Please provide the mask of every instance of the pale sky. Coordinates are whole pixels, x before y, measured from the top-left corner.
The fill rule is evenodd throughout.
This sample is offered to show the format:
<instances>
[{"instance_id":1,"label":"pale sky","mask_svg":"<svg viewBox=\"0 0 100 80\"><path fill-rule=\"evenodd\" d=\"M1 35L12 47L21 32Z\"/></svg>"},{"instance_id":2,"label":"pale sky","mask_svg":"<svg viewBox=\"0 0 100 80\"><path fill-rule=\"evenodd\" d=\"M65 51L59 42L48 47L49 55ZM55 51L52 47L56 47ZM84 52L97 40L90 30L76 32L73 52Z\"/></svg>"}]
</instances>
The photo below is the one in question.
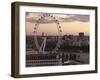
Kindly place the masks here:
<instances>
[{"instance_id":1,"label":"pale sky","mask_svg":"<svg viewBox=\"0 0 100 80\"><path fill-rule=\"evenodd\" d=\"M60 24L59 23L60 27L61 25L62 35L69 34L78 35L79 32L83 32L86 34L84 35L89 35L89 15L74 14L49 14L53 16L54 16L56 20L58 20ZM42 32L43 32L48 35L58 35L58 32L57 25L53 20L52 18L46 16L45 18L40 21L37 31L37 34L42 34ZM39 18L42 18L40 17L44 14L40 13L33 13L27 12L26 15L26 35L33 35L33 33L35 25Z\"/></svg>"}]
</instances>

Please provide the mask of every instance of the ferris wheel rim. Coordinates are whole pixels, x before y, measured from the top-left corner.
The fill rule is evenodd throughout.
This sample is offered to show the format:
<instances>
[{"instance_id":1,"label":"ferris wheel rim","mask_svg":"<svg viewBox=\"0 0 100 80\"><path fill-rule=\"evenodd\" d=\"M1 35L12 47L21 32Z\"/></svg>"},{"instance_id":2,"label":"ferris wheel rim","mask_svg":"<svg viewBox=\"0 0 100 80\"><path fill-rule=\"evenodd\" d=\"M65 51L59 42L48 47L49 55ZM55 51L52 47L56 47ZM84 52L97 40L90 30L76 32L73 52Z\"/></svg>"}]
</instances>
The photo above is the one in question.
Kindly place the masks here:
<instances>
[{"instance_id":1,"label":"ferris wheel rim","mask_svg":"<svg viewBox=\"0 0 100 80\"><path fill-rule=\"evenodd\" d=\"M44 17L48 17L52 18L55 22L57 26L59 37L58 35L58 40L56 44L56 47L51 51L54 52L60 47L61 38L61 34L62 32L61 27L59 22L54 16L49 14L44 14L46 15L42 15L37 21L35 25L34 32L34 38L35 44L38 50L40 49L40 45L38 44L37 37L35 33L37 33L37 31L36 31L38 28L38 26L40 22L40 20L44 18Z\"/></svg>"}]
</instances>

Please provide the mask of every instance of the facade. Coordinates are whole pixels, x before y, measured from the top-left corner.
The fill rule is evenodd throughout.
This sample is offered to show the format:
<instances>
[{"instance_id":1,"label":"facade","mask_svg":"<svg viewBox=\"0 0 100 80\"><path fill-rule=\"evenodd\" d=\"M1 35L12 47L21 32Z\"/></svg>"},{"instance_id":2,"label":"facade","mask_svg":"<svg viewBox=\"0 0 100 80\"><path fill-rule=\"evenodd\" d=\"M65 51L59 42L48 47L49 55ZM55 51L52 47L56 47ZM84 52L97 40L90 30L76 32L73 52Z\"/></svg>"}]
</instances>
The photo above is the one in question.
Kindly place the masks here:
<instances>
[{"instance_id":1,"label":"facade","mask_svg":"<svg viewBox=\"0 0 100 80\"><path fill-rule=\"evenodd\" d=\"M60 60L58 55L56 54L27 54L26 59L26 67L37 66L53 66L60 65Z\"/></svg>"}]
</instances>

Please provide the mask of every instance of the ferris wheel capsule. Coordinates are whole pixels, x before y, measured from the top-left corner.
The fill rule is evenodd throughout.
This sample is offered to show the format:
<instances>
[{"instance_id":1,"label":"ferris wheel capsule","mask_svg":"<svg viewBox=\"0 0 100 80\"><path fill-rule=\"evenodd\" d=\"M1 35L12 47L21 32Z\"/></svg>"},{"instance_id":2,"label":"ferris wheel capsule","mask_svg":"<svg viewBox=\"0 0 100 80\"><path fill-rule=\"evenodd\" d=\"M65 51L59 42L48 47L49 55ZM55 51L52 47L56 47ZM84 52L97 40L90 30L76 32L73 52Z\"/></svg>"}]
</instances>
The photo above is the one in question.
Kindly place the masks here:
<instances>
[{"instance_id":1,"label":"ferris wheel capsule","mask_svg":"<svg viewBox=\"0 0 100 80\"><path fill-rule=\"evenodd\" d=\"M59 24L59 22L56 23Z\"/></svg>"},{"instance_id":2,"label":"ferris wheel capsule","mask_svg":"<svg viewBox=\"0 0 100 80\"><path fill-rule=\"evenodd\" d=\"M59 31L62 32L62 30Z\"/></svg>"},{"instance_id":3,"label":"ferris wheel capsule","mask_svg":"<svg viewBox=\"0 0 100 80\"><path fill-rule=\"evenodd\" d=\"M51 14L50 17L53 17Z\"/></svg>"},{"instance_id":4,"label":"ferris wheel capsule","mask_svg":"<svg viewBox=\"0 0 100 80\"><path fill-rule=\"evenodd\" d=\"M34 30L36 30L36 27L34 27Z\"/></svg>"},{"instance_id":5,"label":"ferris wheel capsule","mask_svg":"<svg viewBox=\"0 0 100 80\"><path fill-rule=\"evenodd\" d=\"M34 35L36 31L33 31Z\"/></svg>"},{"instance_id":6,"label":"ferris wheel capsule","mask_svg":"<svg viewBox=\"0 0 100 80\"><path fill-rule=\"evenodd\" d=\"M58 20L54 20L57 22L58 22Z\"/></svg>"},{"instance_id":7,"label":"ferris wheel capsule","mask_svg":"<svg viewBox=\"0 0 100 80\"><path fill-rule=\"evenodd\" d=\"M50 16L50 14L47 15Z\"/></svg>"},{"instance_id":8,"label":"ferris wheel capsule","mask_svg":"<svg viewBox=\"0 0 100 80\"><path fill-rule=\"evenodd\" d=\"M42 16L44 17L44 13Z\"/></svg>"},{"instance_id":9,"label":"ferris wheel capsule","mask_svg":"<svg viewBox=\"0 0 100 80\"><path fill-rule=\"evenodd\" d=\"M61 28L61 26L58 27Z\"/></svg>"},{"instance_id":10,"label":"ferris wheel capsule","mask_svg":"<svg viewBox=\"0 0 100 80\"><path fill-rule=\"evenodd\" d=\"M37 26L37 24L34 25Z\"/></svg>"},{"instance_id":11,"label":"ferris wheel capsule","mask_svg":"<svg viewBox=\"0 0 100 80\"><path fill-rule=\"evenodd\" d=\"M36 21L38 22L40 19L40 18Z\"/></svg>"}]
</instances>

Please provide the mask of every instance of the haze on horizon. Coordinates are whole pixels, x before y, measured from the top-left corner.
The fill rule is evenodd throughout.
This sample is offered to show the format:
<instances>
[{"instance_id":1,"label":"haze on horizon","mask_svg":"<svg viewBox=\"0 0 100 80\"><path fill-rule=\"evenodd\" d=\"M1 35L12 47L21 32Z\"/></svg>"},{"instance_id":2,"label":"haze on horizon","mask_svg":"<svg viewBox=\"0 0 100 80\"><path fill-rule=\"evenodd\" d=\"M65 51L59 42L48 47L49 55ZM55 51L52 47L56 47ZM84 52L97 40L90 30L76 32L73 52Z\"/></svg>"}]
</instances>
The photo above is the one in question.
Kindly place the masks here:
<instances>
[{"instance_id":1,"label":"haze on horizon","mask_svg":"<svg viewBox=\"0 0 100 80\"><path fill-rule=\"evenodd\" d=\"M62 35L70 34L74 35L78 35L79 32L83 32L86 34L84 35L89 35L89 25L90 27L89 22L90 22L89 18L89 15L77 14L50 14L53 15L60 23L61 28L62 32ZM59 35L58 32L57 26L55 22L51 19L47 17L43 20L42 19L38 27L37 31L37 35L42 35L40 34L44 33L48 35ZM37 13L27 12L26 15L26 35L34 35L33 33L35 25L35 24L40 17L41 17L42 13Z\"/></svg>"}]
</instances>

